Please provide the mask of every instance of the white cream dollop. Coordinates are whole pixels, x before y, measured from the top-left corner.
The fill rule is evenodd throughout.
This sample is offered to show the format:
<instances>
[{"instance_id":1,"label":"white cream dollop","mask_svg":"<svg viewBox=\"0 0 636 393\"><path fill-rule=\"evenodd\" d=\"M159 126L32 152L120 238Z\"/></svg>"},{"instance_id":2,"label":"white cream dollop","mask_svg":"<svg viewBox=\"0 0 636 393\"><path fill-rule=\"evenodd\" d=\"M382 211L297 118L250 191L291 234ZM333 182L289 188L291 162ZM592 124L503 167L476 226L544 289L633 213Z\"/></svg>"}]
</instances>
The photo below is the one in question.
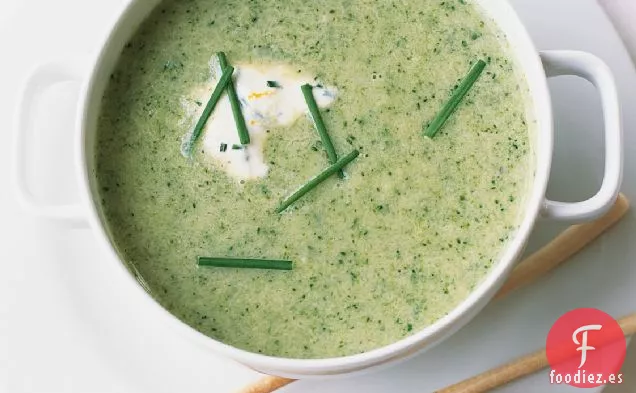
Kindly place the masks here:
<instances>
[{"instance_id":1,"label":"white cream dollop","mask_svg":"<svg viewBox=\"0 0 636 393\"><path fill-rule=\"evenodd\" d=\"M337 92L336 88L317 83L311 75L304 73L299 73L297 69L284 64L255 65L251 64L234 64L234 85L241 104L243 114L250 138L250 144L241 146L228 95L224 94L207 122L202 134L201 146L205 154L212 159L224 170L239 181L265 177L269 171L263 152L268 130L290 126L301 117L309 112L301 90L302 84L312 84L315 101L320 108L327 108L334 102ZM197 109L195 117L199 115L222 73L215 56L210 63L211 79L208 85L192 92L191 97L203 105ZM228 146L224 152L221 148L222 144ZM268 82L274 82L276 86L268 86Z\"/></svg>"}]
</instances>

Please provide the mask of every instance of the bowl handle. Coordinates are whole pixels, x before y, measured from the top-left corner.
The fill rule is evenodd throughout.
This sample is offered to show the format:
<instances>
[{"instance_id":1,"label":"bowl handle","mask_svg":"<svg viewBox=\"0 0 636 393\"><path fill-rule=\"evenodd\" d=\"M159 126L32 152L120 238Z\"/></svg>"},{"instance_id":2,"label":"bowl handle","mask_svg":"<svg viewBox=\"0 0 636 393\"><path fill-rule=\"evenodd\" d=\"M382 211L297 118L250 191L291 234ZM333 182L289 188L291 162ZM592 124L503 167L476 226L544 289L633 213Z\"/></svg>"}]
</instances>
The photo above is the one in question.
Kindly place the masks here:
<instances>
[{"instance_id":1,"label":"bowl handle","mask_svg":"<svg viewBox=\"0 0 636 393\"><path fill-rule=\"evenodd\" d=\"M623 162L622 133L621 116L617 88L612 74L608 66L599 58L589 53L577 51L557 50L559 51L544 51L540 53L547 77L553 77L563 75L572 75L581 77L592 83L600 93L604 118L605 138L605 160L604 177L599 191L592 197L584 201L571 203L554 201L546 199L542 209L542 215L547 218L576 222L593 220L603 215L611 208L617 197L622 180Z\"/></svg>"},{"instance_id":2,"label":"bowl handle","mask_svg":"<svg viewBox=\"0 0 636 393\"><path fill-rule=\"evenodd\" d=\"M13 158L11 175L14 194L18 202L23 209L35 217L53 220L60 220L75 223L84 223L86 216L81 205L51 205L36 200L29 188L26 178L26 151L28 147L27 136L32 125L32 110L34 101L42 91L56 84L71 81L85 81L86 67L83 67L84 61L80 59L69 59L67 60L52 61L38 66L31 72L27 78L19 98L14 131L12 154Z\"/></svg>"}]
</instances>

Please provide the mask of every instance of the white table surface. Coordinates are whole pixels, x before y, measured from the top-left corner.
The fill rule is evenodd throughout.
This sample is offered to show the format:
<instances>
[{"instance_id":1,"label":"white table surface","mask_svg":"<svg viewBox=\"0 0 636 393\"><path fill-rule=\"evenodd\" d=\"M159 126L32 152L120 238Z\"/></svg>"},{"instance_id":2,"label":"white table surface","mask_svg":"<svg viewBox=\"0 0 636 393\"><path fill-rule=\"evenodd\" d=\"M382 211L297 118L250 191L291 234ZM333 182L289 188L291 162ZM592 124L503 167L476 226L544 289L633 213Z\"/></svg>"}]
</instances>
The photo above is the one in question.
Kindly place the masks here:
<instances>
[{"instance_id":1,"label":"white table surface","mask_svg":"<svg viewBox=\"0 0 636 393\"><path fill-rule=\"evenodd\" d=\"M45 60L96 51L101 34L114 21L125 0L0 0L0 117L5 125L0 130L0 393L151 392L229 392L259 375L233 363L192 347L164 327L144 325L144 311L135 308L135 302L118 295L117 284L110 280L109 264L100 253L89 230L69 230L30 218L18 209L8 189L9 157L13 112L20 85L31 67ZM636 217L632 211L621 224L553 275L490 306L463 330L442 345L396 368L361 377L321 382L299 382L283 390L288 393L313 392L428 392L544 346L547 331L555 319L571 308L587 306L600 308L617 317L636 310L636 241ZM512 0L540 49L587 49L604 59L616 74L623 103L627 158L623 191L636 201L636 73L608 20L593 0ZM602 168L601 114L597 96L588 84L569 78L551 81L556 113L557 149L549 196L573 201L591 195L599 184ZM30 169L38 194L51 201L73 201L75 193L70 146L76 85L67 84L48 93L33 107L37 112L32 152L37 165ZM573 388L548 385L546 372L507 386L501 392L572 392ZM563 225L541 222L531 240L530 251L552 237ZM636 368L626 369L625 385L607 392L636 392Z\"/></svg>"}]
</instances>

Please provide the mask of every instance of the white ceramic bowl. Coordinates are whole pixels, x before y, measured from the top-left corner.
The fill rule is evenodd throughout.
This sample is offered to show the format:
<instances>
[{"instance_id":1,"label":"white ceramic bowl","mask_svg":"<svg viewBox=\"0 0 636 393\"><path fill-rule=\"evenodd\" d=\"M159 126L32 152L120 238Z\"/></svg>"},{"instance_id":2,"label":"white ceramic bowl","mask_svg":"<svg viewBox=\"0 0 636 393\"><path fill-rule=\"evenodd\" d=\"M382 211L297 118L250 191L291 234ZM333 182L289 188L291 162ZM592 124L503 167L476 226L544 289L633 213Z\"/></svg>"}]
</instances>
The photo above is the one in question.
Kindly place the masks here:
<instances>
[{"instance_id":1,"label":"white ceramic bowl","mask_svg":"<svg viewBox=\"0 0 636 393\"><path fill-rule=\"evenodd\" d=\"M207 337L178 320L153 300L119 259L105 231L99 207L95 202L97 191L92 175L94 171L93 154L97 119L103 92L123 47L144 19L160 0L131 0L118 21L105 39L99 53L87 61L68 60L47 63L34 70L25 87L17 116L13 179L17 197L25 208L37 216L73 222L89 222L105 252L109 254L130 297L138 297L148 308L152 308L155 321L147 321L149 326L159 323L171 323L176 330L202 346L223 354L261 372L294 378L321 377L359 372L403 360L440 342L469 322L490 300L506 279L523 250L536 219L541 216L558 220L581 221L593 219L607 211L617 196L622 178L622 134L618 96L613 78L608 68L602 61L590 54L573 51L553 51L538 53L524 27L507 1L499 0L476 0L486 14L495 21L508 38L518 69L524 74L529 86L532 110L529 116L537 121L531 135L534 152L534 177L525 208L523 221L490 273L468 298L445 317L428 327L398 342L361 354L333 359L303 360L270 357L237 349ZM605 118L605 173L603 182L597 194L582 202L568 203L546 200L545 193L550 171L553 148L552 108L546 78L559 75L577 75L589 80L598 88ZM24 136L28 122L30 105L39 89L44 86L71 79L83 80L83 89L79 103L76 144L78 180L81 186L82 202L79 206L47 206L37 202L29 191L24 178Z\"/></svg>"}]
</instances>

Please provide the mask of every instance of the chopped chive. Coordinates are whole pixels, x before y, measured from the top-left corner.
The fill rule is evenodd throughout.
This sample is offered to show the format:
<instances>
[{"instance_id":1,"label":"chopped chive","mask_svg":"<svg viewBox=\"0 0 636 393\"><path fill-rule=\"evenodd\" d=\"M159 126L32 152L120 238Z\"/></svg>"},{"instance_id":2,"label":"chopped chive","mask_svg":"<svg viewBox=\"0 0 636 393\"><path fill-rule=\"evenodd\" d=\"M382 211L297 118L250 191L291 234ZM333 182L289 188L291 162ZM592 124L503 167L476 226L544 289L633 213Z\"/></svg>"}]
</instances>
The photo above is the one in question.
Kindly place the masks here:
<instances>
[{"instance_id":1,"label":"chopped chive","mask_svg":"<svg viewBox=\"0 0 636 393\"><path fill-rule=\"evenodd\" d=\"M277 270L292 270L293 265L292 261L284 260L253 259L236 258L198 257L198 265L201 266L217 267L238 268L268 269Z\"/></svg>"},{"instance_id":2,"label":"chopped chive","mask_svg":"<svg viewBox=\"0 0 636 393\"><path fill-rule=\"evenodd\" d=\"M188 155L189 155L194 145L202 132L205 125L208 119L214 110L226 87L229 85L234 69L234 68L230 66L225 68L221 77L199 119L191 135L188 147Z\"/></svg>"},{"instance_id":3,"label":"chopped chive","mask_svg":"<svg viewBox=\"0 0 636 393\"><path fill-rule=\"evenodd\" d=\"M236 125L239 137L241 144L246 145L250 143L250 139L249 134L242 112L240 102L237 95L233 82L228 85L228 95L232 109L234 118ZM229 66L228 61L226 56L224 52L219 52L217 55L221 69L224 70Z\"/></svg>"},{"instance_id":4,"label":"chopped chive","mask_svg":"<svg viewBox=\"0 0 636 393\"><path fill-rule=\"evenodd\" d=\"M355 159L359 154L358 150L355 150L343 157L334 164L330 166L318 175L309 181L295 192L282 203L276 210L277 213L281 213L291 205L332 175L339 171Z\"/></svg>"},{"instance_id":5,"label":"chopped chive","mask_svg":"<svg viewBox=\"0 0 636 393\"><path fill-rule=\"evenodd\" d=\"M225 152L227 149L227 144L225 143L221 143L220 148L220 152Z\"/></svg>"},{"instance_id":6,"label":"chopped chive","mask_svg":"<svg viewBox=\"0 0 636 393\"><path fill-rule=\"evenodd\" d=\"M318 107L313 95L313 87L308 84L303 84L301 88L310 113L326 151L331 164L335 164L338 159L335 149L325 126ZM341 178L345 177L343 171L339 170L337 175Z\"/></svg>"},{"instance_id":7,"label":"chopped chive","mask_svg":"<svg viewBox=\"0 0 636 393\"><path fill-rule=\"evenodd\" d=\"M467 75L462 81L451 97L427 128L424 134L426 137L431 138L440 130L451 115L479 77L487 64L483 60L479 60L471 69Z\"/></svg>"},{"instance_id":8,"label":"chopped chive","mask_svg":"<svg viewBox=\"0 0 636 393\"><path fill-rule=\"evenodd\" d=\"M243 146L241 145L233 144L232 147L233 150L242 150L243 148Z\"/></svg>"},{"instance_id":9,"label":"chopped chive","mask_svg":"<svg viewBox=\"0 0 636 393\"><path fill-rule=\"evenodd\" d=\"M280 88L281 86L278 82L274 81L267 81L266 83L268 87L273 88Z\"/></svg>"}]
</instances>

